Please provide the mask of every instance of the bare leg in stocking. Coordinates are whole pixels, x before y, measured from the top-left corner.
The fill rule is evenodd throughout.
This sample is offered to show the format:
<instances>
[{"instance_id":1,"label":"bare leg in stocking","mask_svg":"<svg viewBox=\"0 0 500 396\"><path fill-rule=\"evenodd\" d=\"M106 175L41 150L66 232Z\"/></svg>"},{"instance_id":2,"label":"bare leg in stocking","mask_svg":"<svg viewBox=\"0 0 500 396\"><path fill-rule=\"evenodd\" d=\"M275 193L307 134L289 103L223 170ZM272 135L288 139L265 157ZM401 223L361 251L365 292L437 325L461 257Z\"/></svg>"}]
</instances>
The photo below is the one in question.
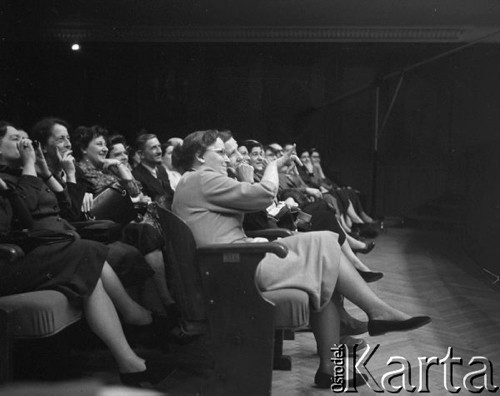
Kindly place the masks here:
<instances>
[{"instance_id":1,"label":"bare leg in stocking","mask_svg":"<svg viewBox=\"0 0 500 396\"><path fill-rule=\"evenodd\" d=\"M332 363L330 359L332 355L330 350L334 345L339 343L340 333L340 323L339 319L340 315L339 310L340 298L334 296L330 302L319 312L312 312L310 316L310 322L316 341L320 362L319 371L326 373L332 373Z\"/></svg>"},{"instance_id":2,"label":"bare leg in stocking","mask_svg":"<svg viewBox=\"0 0 500 396\"><path fill-rule=\"evenodd\" d=\"M334 294L331 301L319 312L311 313L311 324L318 346L318 351L320 359L320 366L319 371L326 373L331 373L331 353L330 348L339 342L339 325L340 311L339 306L340 300L338 294L342 294L363 310L368 315L369 319L403 321L411 318L410 316L390 306L381 300L369 287L353 267L343 253L341 253L338 269L338 277ZM335 267L331 270L337 270Z\"/></svg>"},{"instance_id":3,"label":"bare leg in stocking","mask_svg":"<svg viewBox=\"0 0 500 396\"><path fill-rule=\"evenodd\" d=\"M358 215L355 210L351 201L349 201L349 205L347 209L347 213L350 218L353 222L357 224L361 224L365 222L364 221Z\"/></svg>"},{"instance_id":4,"label":"bare leg in stocking","mask_svg":"<svg viewBox=\"0 0 500 396\"><path fill-rule=\"evenodd\" d=\"M346 220L346 216L342 215L340 215L338 219L339 220L339 224L341 225L343 229L346 233L350 233L351 231L351 230L350 226L348 226L345 220Z\"/></svg>"},{"instance_id":5,"label":"bare leg in stocking","mask_svg":"<svg viewBox=\"0 0 500 396\"><path fill-rule=\"evenodd\" d=\"M138 372L146 370L145 361L134 353L126 339L116 310L110 298L104 289L102 281L99 280L91 295L84 300L83 306L85 317L91 329L109 348L119 368L120 372L125 373Z\"/></svg>"},{"instance_id":6,"label":"bare leg in stocking","mask_svg":"<svg viewBox=\"0 0 500 396\"><path fill-rule=\"evenodd\" d=\"M352 265L358 270L366 272L371 272L371 269L368 267L363 263L361 261L353 252L347 241L341 246L341 249L345 256Z\"/></svg>"},{"instance_id":7,"label":"bare leg in stocking","mask_svg":"<svg viewBox=\"0 0 500 396\"><path fill-rule=\"evenodd\" d=\"M152 322L151 312L144 308L131 298L124 288L121 282L112 268L106 261L101 272L101 278L104 289L118 311L123 317L125 323L137 325L146 325Z\"/></svg>"},{"instance_id":8,"label":"bare leg in stocking","mask_svg":"<svg viewBox=\"0 0 500 396\"><path fill-rule=\"evenodd\" d=\"M388 320L403 321L411 318L410 316L390 306L379 298L361 277L348 260L343 253L341 254L339 268L339 274L335 291L343 295L363 310L368 316L370 320Z\"/></svg>"},{"instance_id":9,"label":"bare leg in stocking","mask_svg":"<svg viewBox=\"0 0 500 396\"><path fill-rule=\"evenodd\" d=\"M176 303L175 302L168 289L166 278L166 274L164 260L162 252L159 250L155 250L145 255L144 257L146 261L154 271L153 279L162 303L166 306Z\"/></svg>"}]
</instances>

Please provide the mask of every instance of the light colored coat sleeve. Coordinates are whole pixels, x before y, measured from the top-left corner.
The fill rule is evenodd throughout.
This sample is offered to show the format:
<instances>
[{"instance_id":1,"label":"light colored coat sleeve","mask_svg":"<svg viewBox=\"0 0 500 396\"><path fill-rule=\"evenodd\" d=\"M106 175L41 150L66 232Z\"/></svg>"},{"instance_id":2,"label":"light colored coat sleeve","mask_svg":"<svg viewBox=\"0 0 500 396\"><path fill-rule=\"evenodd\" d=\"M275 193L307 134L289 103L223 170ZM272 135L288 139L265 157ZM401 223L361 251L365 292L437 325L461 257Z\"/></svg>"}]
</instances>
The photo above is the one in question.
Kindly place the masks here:
<instances>
[{"instance_id":1,"label":"light colored coat sleeve","mask_svg":"<svg viewBox=\"0 0 500 396\"><path fill-rule=\"evenodd\" d=\"M258 211L266 208L271 205L277 193L278 187L269 182L254 183L240 182L223 175L219 174L214 171L206 170L201 178L202 184L201 189L204 197L207 203L213 207L207 208L222 213L236 213Z\"/></svg>"}]
</instances>

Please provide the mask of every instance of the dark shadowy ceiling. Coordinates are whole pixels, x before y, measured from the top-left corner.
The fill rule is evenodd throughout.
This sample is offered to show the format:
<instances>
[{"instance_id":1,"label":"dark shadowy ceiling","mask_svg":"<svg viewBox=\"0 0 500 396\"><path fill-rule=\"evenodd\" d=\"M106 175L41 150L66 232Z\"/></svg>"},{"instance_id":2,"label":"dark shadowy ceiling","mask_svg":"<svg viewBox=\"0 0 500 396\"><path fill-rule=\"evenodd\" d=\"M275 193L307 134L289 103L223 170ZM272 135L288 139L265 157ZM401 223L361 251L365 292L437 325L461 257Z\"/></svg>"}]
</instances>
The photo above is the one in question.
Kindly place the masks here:
<instances>
[{"instance_id":1,"label":"dark shadowy ceiling","mask_svg":"<svg viewBox=\"0 0 500 396\"><path fill-rule=\"evenodd\" d=\"M3 36L13 40L37 40L41 39L107 41L319 41L439 41L444 42L469 41L500 28L500 1L496 0L211 0L45 0L41 1L15 0L2 0ZM500 41L496 35L492 41Z\"/></svg>"}]
</instances>

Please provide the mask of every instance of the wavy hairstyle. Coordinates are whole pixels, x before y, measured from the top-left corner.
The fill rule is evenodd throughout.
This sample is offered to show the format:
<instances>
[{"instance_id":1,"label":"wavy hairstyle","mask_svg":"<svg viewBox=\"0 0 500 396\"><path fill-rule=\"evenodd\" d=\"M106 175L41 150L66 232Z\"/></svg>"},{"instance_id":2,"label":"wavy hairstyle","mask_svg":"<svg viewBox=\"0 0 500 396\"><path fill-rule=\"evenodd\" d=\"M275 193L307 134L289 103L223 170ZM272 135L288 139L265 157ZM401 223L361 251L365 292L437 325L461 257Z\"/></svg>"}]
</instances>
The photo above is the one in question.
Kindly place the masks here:
<instances>
[{"instance_id":1,"label":"wavy hairstyle","mask_svg":"<svg viewBox=\"0 0 500 396\"><path fill-rule=\"evenodd\" d=\"M211 130L197 131L189 134L184 140L182 145L177 145L174 149L172 158L173 166L183 173L191 169L193 166L197 155L201 157L209 146L213 145L219 136L218 130L210 129Z\"/></svg>"},{"instance_id":2,"label":"wavy hairstyle","mask_svg":"<svg viewBox=\"0 0 500 396\"><path fill-rule=\"evenodd\" d=\"M83 156L83 151L86 150L91 141L97 138L102 136L106 141L108 136L108 131L103 126L95 125L90 127L80 126L76 128L72 134L71 139L72 137L73 154L77 161L81 160Z\"/></svg>"}]
</instances>

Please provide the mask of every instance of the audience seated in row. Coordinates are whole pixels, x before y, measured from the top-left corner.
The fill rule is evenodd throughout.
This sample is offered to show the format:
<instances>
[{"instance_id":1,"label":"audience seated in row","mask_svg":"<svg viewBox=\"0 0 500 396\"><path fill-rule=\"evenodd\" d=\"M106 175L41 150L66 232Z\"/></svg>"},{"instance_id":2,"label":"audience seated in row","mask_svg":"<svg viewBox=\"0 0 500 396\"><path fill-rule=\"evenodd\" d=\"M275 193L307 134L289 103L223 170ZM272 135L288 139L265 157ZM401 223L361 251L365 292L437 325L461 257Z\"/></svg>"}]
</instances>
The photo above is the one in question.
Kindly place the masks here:
<instances>
[{"instance_id":1,"label":"audience seated in row","mask_svg":"<svg viewBox=\"0 0 500 396\"><path fill-rule=\"evenodd\" d=\"M31 136L42 144L35 148L28 136L7 123L2 124L0 164L2 198L10 210L1 216L4 230L12 228L12 208L20 203L27 209L22 213L14 213L16 219L31 218L29 227L71 231L77 238L64 246L64 259L75 253L70 265L79 268L79 256L92 249L94 256L85 256L84 260L91 260L95 269L77 275L74 280L86 285L80 290L68 292L68 297L82 302L89 325L110 348L118 364L123 383L136 384L145 380L153 382L150 367L132 351L125 338L115 308L122 314L125 323L160 328L165 336L171 332L172 322L158 317L139 305L126 294L120 279L126 280L126 273L142 273L144 280L151 275L167 316L175 317L175 302L169 291L162 251L162 239L155 214L155 204L173 210L191 227L198 245L212 243L251 242L242 229L243 217L247 226L252 218L257 227L268 227L270 218L266 209L278 205L310 214L310 220L302 223L303 231L281 240L291 253L285 260L266 256L256 274L257 284L263 291L295 286L308 292L313 311L310 323L317 341L320 361L315 381L318 386L328 388L331 384L330 346L339 343L339 325L342 335L358 334L360 328L366 329L366 324L349 316L342 306L343 295L367 312L369 333L373 335L416 328L430 322L428 317L411 317L383 303L365 283L381 279L382 273L373 272L354 254L353 249L367 253L374 246L349 235L353 224L374 223L364 211L356 191L336 186L324 175L318 160L313 165L302 151L302 163L297 156L294 145L285 145L285 150L275 143L263 147L258 141L248 140L239 146L229 131L197 131L183 139L173 138L162 146L157 136L149 133L139 134L134 145L134 163L129 155L130 148L122 135L110 136L101 126L79 127L69 137L68 124L58 118L40 120L33 129ZM80 220L92 212L93 198L110 187L123 189L133 200L145 203L148 207L143 216L124 225L121 241L107 245L79 239L73 228L61 216L71 221ZM40 274L27 272L27 279L13 279L14 288L2 289L2 294L46 288L67 291L66 278L62 276L47 284ZM46 265L53 265L55 274L65 274L60 260L56 254ZM103 315L109 315L107 322L95 323ZM52 251L50 247L39 247L40 252ZM96 307L96 299L108 301ZM12 273L1 279L13 280ZM130 257L142 258L132 264ZM26 260L35 260L29 251ZM47 192L37 196L35 191Z\"/></svg>"},{"instance_id":2,"label":"audience seated in row","mask_svg":"<svg viewBox=\"0 0 500 396\"><path fill-rule=\"evenodd\" d=\"M331 388L333 370L330 347L339 342L339 313L340 295L344 295L361 308L369 316L368 329L371 336L397 330L408 330L422 326L431 320L426 316L412 317L386 304L369 288L342 251L338 241L339 235L329 231L303 232L280 240L289 250L288 256L283 259L268 255L261 261L256 274L256 284L263 290L274 290L282 288L297 288L308 291L312 312L309 320L316 339L320 363L314 381L319 388ZM262 171L257 182L245 181L241 182L228 177L229 157L224 143L216 130L193 132L185 138L182 146L176 146L179 162L186 171L177 186L172 208L190 227L199 246L216 243L254 242L245 235L241 222L245 213L264 210L273 203L279 189L279 169L299 159L290 151L277 160L269 162Z\"/></svg>"},{"instance_id":3,"label":"audience seated in row","mask_svg":"<svg viewBox=\"0 0 500 396\"><path fill-rule=\"evenodd\" d=\"M161 335L168 327L166 323L138 304L128 295L118 277L106 260L109 247L97 242L81 239L68 222L60 217L58 199L64 199L65 191L48 168L41 146L34 147L31 140L11 124L1 121L0 128L0 229L8 234L11 229L29 229L35 231L51 232L53 237L59 236L60 240L54 243L37 246L25 245L26 254L19 265L2 267L0 282L1 296L37 290L55 290L61 292L73 303L81 306L90 328L109 348L118 366L122 383L129 385L138 385L143 382L155 382L154 373L142 358L135 353L126 339L120 319L126 324L146 328L154 327Z\"/></svg>"}]
</instances>

